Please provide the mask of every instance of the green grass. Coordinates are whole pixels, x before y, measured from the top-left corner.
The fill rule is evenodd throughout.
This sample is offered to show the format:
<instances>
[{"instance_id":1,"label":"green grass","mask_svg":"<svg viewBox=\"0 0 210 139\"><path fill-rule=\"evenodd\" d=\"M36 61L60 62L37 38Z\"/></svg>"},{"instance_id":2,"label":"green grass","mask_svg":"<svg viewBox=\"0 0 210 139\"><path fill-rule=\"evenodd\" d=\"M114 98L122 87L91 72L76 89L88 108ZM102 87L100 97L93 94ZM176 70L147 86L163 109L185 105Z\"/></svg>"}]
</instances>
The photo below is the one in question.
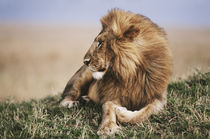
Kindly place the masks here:
<instances>
[{"instance_id":1,"label":"green grass","mask_svg":"<svg viewBox=\"0 0 210 139\"><path fill-rule=\"evenodd\" d=\"M101 120L101 107L91 103L85 104L81 104L77 107L70 109L59 107L57 102L61 96L53 96L38 100L33 100L25 102L13 102L11 99L0 103L0 134L1 138L74 138L99 138L96 133L99 124ZM209 97L210 91L209 87L210 83L210 72L204 73L198 72L187 80L181 80L170 83L168 87L168 102L165 110L157 115L150 116L150 119L142 123L133 125L129 124L123 124L117 123L121 126L121 131L113 136L117 138L189 138L191 139L196 138L200 139L202 138L210 138L210 99Z\"/></svg>"}]
</instances>

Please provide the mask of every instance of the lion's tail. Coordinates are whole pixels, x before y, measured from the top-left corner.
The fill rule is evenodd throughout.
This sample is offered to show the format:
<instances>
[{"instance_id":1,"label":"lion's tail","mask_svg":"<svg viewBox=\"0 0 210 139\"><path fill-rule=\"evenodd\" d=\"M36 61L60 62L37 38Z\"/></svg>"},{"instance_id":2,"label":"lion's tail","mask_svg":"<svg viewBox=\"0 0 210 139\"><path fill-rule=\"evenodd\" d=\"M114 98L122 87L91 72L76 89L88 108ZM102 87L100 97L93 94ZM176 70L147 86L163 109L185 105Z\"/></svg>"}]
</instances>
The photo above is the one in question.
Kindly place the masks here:
<instances>
[{"instance_id":1,"label":"lion's tail","mask_svg":"<svg viewBox=\"0 0 210 139\"><path fill-rule=\"evenodd\" d=\"M142 108L141 110L137 111L130 111L128 110L124 107L116 106L116 113L118 121L122 122L131 123L139 123L146 119L148 119L152 114L156 114L157 113L161 110L162 110L165 104L166 104L166 100L165 98L161 100L156 99L151 103Z\"/></svg>"}]
</instances>

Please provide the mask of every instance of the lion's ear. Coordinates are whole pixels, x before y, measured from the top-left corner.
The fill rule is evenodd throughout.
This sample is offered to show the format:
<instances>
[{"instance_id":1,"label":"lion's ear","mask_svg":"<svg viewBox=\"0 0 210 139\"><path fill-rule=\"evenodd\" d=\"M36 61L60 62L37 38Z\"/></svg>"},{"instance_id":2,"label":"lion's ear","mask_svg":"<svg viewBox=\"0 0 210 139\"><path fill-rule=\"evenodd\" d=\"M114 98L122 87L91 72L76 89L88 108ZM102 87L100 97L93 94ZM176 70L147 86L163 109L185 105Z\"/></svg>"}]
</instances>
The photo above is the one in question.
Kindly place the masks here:
<instances>
[{"instance_id":1,"label":"lion's ear","mask_svg":"<svg viewBox=\"0 0 210 139\"><path fill-rule=\"evenodd\" d=\"M130 27L126 30L124 31L123 36L123 37L131 40L138 36L140 29L134 25L130 25Z\"/></svg>"}]
</instances>

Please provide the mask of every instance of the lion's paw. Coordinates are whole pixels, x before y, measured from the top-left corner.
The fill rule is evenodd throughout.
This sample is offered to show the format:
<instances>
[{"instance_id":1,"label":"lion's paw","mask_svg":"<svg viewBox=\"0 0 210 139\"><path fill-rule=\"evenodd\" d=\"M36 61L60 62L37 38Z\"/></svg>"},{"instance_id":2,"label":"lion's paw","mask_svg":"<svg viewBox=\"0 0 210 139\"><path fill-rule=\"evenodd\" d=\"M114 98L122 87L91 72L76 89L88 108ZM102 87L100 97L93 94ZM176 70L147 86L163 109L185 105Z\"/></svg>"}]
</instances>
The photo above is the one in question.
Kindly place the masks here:
<instances>
[{"instance_id":1,"label":"lion's paw","mask_svg":"<svg viewBox=\"0 0 210 139\"><path fill-rule=\"evenodd\" d=\"M63 99L65 100L62 100L60 104L61 104L61 106L70 108L74 106L77 106L79 103L79 101L75 101L67 100Z\"/></svg>"},{"instance_id":2,"label":"lion's paw","mask_svg":"<svg viewBox=\"0 0 210 139\"><path fill-rule=\"evenodd\" d=\"M97 133L97 134L101 136L102 135L108 136L107 135L109 136L112 135L118 131L119 129L119 127L116 123L112 122L108 122L108 123L101 125Z\"/></svg>"}]
</instances>

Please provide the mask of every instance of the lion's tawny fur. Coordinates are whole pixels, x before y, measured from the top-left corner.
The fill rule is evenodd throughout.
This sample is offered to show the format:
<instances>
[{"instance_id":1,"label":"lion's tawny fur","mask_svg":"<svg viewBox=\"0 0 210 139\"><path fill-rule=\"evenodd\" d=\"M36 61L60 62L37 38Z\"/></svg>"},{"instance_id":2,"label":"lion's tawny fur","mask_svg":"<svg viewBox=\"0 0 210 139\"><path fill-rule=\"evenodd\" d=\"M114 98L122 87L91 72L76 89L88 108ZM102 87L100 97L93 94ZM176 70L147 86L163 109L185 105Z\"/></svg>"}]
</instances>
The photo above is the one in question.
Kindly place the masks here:
<instances>
[{"instance_id":1,"label":"lion's tawny fur","mask_svg":"<svg viewBox=\"0 0 210 139\"><path fill-rule=\"evenodd\" d=\"M124 107L126 108L125 112L129 113L134 110L140 111L131 119L126 121L124 122L140 122L152 114L159 110L159 107L156 111L154 106L160 104L160 110L166 102L166 89L172 73L172 61L167 39L164 30L159 27L146 17L141 15L117 9L113 9L105 16L101 20L102 26L102 30L96 38L84 58L87 66L83 66L74 76L69 82L66 87L63 94L63 98L71 98L74 102L82 95L87 95L96 102L106 105L107 102L113 102L113 108L115 104L120 107ZM98 80L92 78L92 72L97 72L95 71L103 72L103 77ZM117 115L119 120L123 122L122 117L126 115L120 115L120 111ZM145 115L142 115L141 109L144 110ZM102 121L102 126L105 125Z\"/></svg>"}]
</instances>

